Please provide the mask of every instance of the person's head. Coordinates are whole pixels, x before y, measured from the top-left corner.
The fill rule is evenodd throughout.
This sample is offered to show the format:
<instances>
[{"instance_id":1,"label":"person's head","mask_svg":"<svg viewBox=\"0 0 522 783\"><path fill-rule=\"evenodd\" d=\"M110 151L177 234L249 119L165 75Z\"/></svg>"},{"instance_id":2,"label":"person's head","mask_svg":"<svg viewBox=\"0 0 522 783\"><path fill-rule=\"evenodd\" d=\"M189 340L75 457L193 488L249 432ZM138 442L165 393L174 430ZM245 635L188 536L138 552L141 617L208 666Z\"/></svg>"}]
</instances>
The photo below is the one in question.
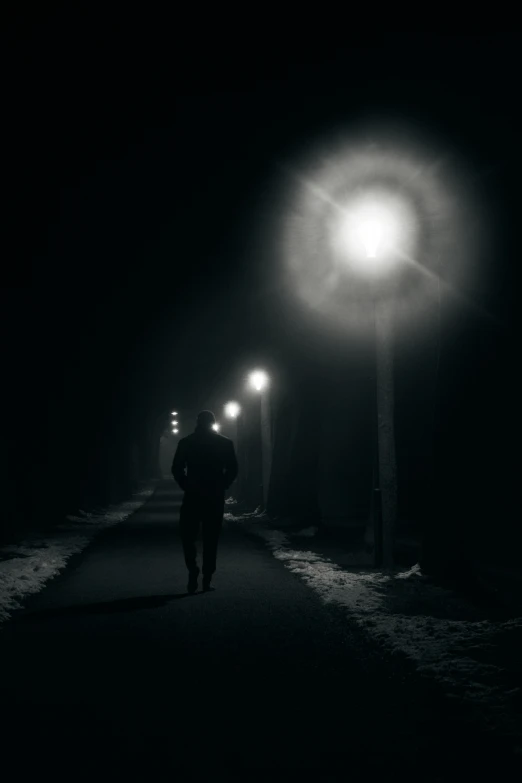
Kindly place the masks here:
<instances>
[{"instance_id":1,"label":"person's head","mask_svg":"<svg viewBox=\"0 0 522 783\"><path fill-rule=\"evenodd\" d=\"M200 411L197 416L196 429L200 431L205 430L203 431L211 430L216 421L213 412L206 410Z\"/></svg>"}]
</instances>

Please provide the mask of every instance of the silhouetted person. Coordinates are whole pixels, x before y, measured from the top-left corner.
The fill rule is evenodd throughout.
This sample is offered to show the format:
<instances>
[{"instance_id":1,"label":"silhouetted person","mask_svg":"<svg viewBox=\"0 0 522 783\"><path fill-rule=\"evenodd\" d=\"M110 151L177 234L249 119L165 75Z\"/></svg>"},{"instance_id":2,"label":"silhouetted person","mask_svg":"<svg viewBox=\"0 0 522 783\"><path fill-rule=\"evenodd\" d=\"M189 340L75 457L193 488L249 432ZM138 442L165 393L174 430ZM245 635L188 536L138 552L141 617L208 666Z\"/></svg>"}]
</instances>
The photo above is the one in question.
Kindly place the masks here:
<instances>
[{"instance_id":1,"label":"silhouetted person","mask_svg":"<svg viewBox=\"0 0 522 783\"><path fill-rule=\"evenodd\" d=\"M212 576L216 569L217 546L223 520L225 492L237 477L238 467L233 442L214 430L215 418L211 411L202 411L198 414L195 432L180 440L172 463L172 475L185 494L180 512L180 527L186 565L189 571L188 592L193 593L197 590L199 571L196 560L197 556L196 542L201 522L203 543L203 590L209 590Z\"/></svg>"}]
</instances>

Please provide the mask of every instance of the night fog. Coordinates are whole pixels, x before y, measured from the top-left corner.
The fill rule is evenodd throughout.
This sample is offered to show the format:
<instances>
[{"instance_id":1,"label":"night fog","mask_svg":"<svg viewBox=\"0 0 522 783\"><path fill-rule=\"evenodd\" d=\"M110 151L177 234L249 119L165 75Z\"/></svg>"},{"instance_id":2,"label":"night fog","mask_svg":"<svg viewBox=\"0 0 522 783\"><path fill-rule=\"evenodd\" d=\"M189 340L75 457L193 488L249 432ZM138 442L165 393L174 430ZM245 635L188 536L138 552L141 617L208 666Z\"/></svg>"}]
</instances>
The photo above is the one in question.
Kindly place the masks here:
<instances>
[{"instance_id":1,"label":"night fog","mask_svg":"<svg viewBox=\"0 0 522 783\"><path fill-rule=\"evenodd\" d=\"M520 762L521 531L517 511L517 237L519 190L517 74L519 39L514 36L375 35L369 45L329 38L322 45L274 31L259 41L224 31L193 37L194 25L106 10L56 8L13 13L6 26L6 161L2 296L3 398L0 552L0 639L6 751L3 765L25 768L52 750L68 777L139 770L155 779L176 774L185 780L343 780L354 771L370 780L413 773L428 781L469 779L480 772L510 781Z\"/></svg>"}]
</instances>

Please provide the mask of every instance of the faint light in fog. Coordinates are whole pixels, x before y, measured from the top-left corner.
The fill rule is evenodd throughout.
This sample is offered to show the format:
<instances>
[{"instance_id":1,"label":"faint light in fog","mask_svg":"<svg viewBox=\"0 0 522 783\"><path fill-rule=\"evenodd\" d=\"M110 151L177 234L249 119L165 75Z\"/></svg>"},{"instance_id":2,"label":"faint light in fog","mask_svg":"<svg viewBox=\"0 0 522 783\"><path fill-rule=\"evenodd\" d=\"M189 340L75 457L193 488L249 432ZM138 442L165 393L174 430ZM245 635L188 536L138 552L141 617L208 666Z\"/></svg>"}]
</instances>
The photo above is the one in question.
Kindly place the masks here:
<instances>
[{"instance_id":1,"label":"faint light in fog","mask_svg":"<svg viewBox=\"0 0 522 783\"><path fill-rule=\"evenodd\" d=\"M177 429L173 429L173 433L176 434L180 431Z\"/></svg>"},{"instance_id":2,"label":"faint light in fog","mask_svg":"<svg viewBox=\"0 0 522 783\"><path fill-rule=\"evenodd\" d=\"M179 414L176 412L172 412L173 417L174 416L176 416Z\"/></svg>"},{"instance_id":3,"label":"faint light in fog","mask_svg":"<svg viewBox=\"0 0 522 783\"><path fill-rule=\"evenodd\" d=\"M269 379L267 373L262 370L257 370L252 372L249 376L249 382L251 386L257 391L262 391L268 384Z\"/></svg>"},{"instance_id":4,"label":"faint light in fog","mask_svg":"<svg viewBox=\"0 0 522 783\"><path fill-rule=\"evenodd\" d=\"M235 418L240 414L241 409L238 403L234 401L230 401L232 402L227 403L225 407L225 413L227 417L231 418Z\"/></svg>"},{"instance_id":5,"label":"faint light in fog","mask_svg":"<svg viewBox=\"0 0 522 783\"><path fill-rule=\"evenodd\" d=\"M212 424L212 429L217 432L220 430L221 426L219 423L215 422L216 423Z\"/></svg>"}]
</instances>

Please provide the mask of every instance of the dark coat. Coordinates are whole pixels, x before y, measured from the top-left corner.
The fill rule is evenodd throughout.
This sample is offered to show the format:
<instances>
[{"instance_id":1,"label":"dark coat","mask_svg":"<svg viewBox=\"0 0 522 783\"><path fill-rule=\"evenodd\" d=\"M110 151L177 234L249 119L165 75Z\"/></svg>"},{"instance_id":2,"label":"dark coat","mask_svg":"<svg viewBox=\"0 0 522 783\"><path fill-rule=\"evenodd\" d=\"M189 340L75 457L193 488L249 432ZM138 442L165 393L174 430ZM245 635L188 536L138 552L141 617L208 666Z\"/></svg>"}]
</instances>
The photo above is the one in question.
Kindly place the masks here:
<instances>
[{"instance_id":1,"label":"dark coat","mask_svg":"<svg viewBox=\"0 0 522 783\"><path fill-rule=\"evenodd\" d=\"M197 429L194 433L180 440L177 447L172 466L172 474L181 489L187 493L205 496L223 497L224 493L234 481L238 472L238 466L233 443L230 439L212 430L205 429L201 431Z\"/></svg>"}]
</instances>

